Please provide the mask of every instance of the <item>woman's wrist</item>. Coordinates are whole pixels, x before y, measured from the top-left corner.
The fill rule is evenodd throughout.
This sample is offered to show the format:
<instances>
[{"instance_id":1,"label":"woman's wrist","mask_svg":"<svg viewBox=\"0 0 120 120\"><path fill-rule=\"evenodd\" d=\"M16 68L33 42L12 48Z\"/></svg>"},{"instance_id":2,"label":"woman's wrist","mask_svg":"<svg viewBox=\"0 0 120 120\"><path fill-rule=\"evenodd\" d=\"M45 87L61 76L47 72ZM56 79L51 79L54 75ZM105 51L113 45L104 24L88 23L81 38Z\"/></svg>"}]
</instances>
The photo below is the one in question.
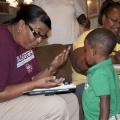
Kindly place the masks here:
<instances>
[{"instance_id":1,"label":"woman's wrist","mask_svg":"<svg viewBox=\"0 0 120 120\"><path fill-rule=\"evenodd\" d=\"M54 75L55 74L57 70L51 65L50 64L47 68L51 75Z\"/></svg>"}]
</instances>

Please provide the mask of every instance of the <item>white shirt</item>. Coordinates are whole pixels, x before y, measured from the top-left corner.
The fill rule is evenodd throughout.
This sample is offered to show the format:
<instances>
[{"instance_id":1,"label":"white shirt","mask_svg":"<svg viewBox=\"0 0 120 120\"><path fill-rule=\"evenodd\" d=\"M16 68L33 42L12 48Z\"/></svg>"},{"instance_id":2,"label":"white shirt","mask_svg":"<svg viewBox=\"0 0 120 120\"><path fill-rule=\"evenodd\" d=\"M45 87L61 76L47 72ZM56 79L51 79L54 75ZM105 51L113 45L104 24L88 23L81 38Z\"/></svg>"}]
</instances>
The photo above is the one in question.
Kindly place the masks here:
<instances>
[{"instance_id":1,"label":"white shirt","mask_svg":"<svg viewBox=\"0 0 120 120\"><path fill-rule=\"evenodd\" d=\"M76 17L77 17L82 14L84 14L82 9L81 8L80 4L80 0L33 0L33 4L35 4L43 8L47 13L51 20L52 24L51 36L48 39L48 44L58 44L56 43L63 44L69 44L73 43L73 41L77 39L81 32L80 31L80 27L77 21Z\"/></svg>"}]
</instances>

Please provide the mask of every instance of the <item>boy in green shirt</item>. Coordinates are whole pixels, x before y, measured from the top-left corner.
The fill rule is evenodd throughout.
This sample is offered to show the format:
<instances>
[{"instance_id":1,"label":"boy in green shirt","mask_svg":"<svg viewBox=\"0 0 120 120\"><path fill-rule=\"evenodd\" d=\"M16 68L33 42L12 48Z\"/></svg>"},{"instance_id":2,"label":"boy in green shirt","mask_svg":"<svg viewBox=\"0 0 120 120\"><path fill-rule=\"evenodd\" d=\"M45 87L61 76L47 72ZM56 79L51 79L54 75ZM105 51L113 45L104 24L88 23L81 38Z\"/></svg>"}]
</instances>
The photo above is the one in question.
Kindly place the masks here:
<instances>
[{"instance_id":1,"label":"boy in green shirt","mask_svg":"<svg viewBox=\"0 0 120 120\"><path fill-rule=\"evenodd\" d=\"M82 98L83 107L85 118L85 120L120 120L120 90L118 81L118 77L116 72L113 67L112 61L113 60L109 57L113 50L116 44L116 38L114 34L108 30L104 28L97 28L88 34L85 40L84 45L85 53L85 57L86 61L89 66L89 68L87 72L87 83L86 83Z\"/></svg>"}]
</instances>

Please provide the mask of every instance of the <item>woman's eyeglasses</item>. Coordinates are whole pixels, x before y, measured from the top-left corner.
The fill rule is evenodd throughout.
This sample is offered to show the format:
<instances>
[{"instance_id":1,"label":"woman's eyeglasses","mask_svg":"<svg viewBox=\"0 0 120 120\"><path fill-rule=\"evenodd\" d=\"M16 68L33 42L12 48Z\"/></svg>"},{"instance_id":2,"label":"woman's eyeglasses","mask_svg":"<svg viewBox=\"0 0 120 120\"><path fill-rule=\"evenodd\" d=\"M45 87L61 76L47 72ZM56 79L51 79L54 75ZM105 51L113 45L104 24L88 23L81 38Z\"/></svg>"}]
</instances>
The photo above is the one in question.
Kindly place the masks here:
<instances>
[{"instance_id":1,"label":"woman's eyeglasses","mask_svg":"<svg viewBox=\"0 0 120 120\"><path fill-rule=\"evenodd\" d=\"M36 32L28 23L28 26L34 37L37 38L42 37L42 39L47 39L48 38L47 34L43 35L39 32Z\"/></svg>"}]
</instances>

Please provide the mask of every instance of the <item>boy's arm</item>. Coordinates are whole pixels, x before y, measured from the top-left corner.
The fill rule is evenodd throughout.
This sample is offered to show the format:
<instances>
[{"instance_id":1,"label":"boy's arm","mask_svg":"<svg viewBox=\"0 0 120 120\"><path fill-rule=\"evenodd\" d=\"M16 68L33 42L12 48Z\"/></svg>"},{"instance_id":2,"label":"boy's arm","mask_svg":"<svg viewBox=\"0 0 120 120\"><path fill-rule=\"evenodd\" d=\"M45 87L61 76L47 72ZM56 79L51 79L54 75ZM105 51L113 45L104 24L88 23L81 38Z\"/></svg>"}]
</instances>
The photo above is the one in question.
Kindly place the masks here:
<instances>
[{"instance_id":1,"label":"boy's arm","mask_svg":"<svg viewBox=\"0 0 120 120\"><path fill-rule=\"evenodd\" d=\"M110 107L110 96L108 95L104 96L100 96L100 116L99 120L108 120L109 119Z\"/></svg>"}]
</instances>

